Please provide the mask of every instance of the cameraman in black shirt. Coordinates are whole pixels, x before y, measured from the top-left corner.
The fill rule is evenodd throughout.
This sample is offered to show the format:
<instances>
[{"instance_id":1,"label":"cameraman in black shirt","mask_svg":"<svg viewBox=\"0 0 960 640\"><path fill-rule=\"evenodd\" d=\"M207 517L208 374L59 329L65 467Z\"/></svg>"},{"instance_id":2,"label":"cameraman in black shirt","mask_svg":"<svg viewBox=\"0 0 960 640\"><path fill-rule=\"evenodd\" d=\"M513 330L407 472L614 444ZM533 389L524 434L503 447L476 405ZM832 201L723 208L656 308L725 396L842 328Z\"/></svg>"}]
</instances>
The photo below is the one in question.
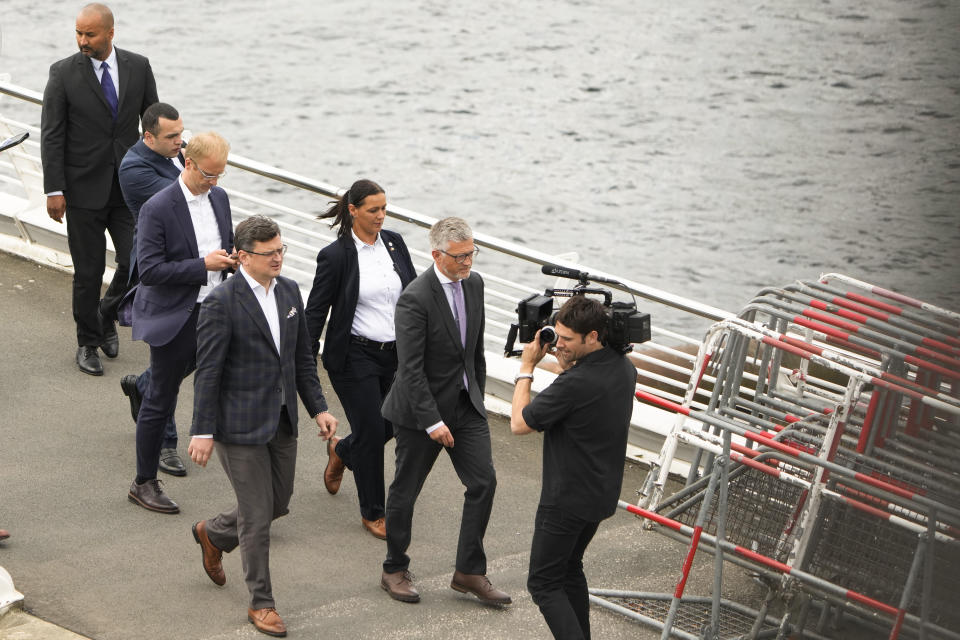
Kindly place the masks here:
<instances>
[{"instance_id":1,"label":"cameraman in black shirt","mask_svg":"<svg viewBox=\"0 0 960 640\"><path fill-rule=\"evenodd\" d=\"M621 489L627 439L635 392L636 370L627 357L602 344L609 318L602 303L576 294L562 306L555 319L557 342L553 352L564 370L553 383L531 401L530 394L534 368L551 348L551 344L540 345L539 334L524 347L512 402L511 431L517 435L544 431L542 493L536 516L527 587L556 639L590 639L588 590L581 560L601 521L615 512Z\"/></svg>"}]
</instances>

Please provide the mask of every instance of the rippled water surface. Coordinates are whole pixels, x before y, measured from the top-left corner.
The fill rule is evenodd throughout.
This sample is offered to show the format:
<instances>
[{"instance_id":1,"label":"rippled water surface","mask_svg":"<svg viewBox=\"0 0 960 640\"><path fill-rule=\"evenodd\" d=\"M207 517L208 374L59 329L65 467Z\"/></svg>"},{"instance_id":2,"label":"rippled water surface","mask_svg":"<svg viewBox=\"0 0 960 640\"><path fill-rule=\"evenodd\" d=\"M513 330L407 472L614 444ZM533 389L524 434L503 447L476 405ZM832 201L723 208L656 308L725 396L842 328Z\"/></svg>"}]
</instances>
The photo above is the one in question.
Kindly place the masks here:
<instances>
[{"instance_id":1,"label":"rippled water surface","mask_svg":"<svg viewBox=\"0 0 960 640\"><path fill-rule=\"evenodd\" d=\"M341 186L366 175L386 186L391 202L432 216L462 215L478 230L553 252L579 251L581 262L733 311L761 288L837 270L957 310L960 301L960 3L887 0L732 2L684 0L666 3L633 0L385 1L112 2L117 19L115 44L150 56L162 99L179 107L190 130L217 129L244 155ZM0 67L17 83L41 91L49 63L74 51L73 22L79 2L3 0L0 11L3 40ZM306 200L299 205L319 210L325 203Z\"/></svg>"}]
</instances>

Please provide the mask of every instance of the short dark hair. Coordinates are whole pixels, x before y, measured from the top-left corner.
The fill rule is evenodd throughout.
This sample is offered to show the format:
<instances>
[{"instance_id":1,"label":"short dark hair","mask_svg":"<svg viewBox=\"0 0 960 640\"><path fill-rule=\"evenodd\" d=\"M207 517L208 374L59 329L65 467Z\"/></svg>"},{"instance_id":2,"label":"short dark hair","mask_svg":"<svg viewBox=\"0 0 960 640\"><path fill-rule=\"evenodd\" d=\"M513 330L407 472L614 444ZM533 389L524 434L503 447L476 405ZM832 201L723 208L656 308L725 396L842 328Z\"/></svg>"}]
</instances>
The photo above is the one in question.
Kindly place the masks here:
<instances>
[{"instance_id":1,"label":"short dark hair","mask_svg":"<svg viewBox=\"0 0 960 640\"><path fill-rule=\"evenodd\" d=\"M278 224L269 217L261 215L254 215L242 221L237 225L234 236L234 242L236 249L249 252L253 250L255 243L268 241L280 235L280 228Z\"/></svg>"},{"instance_id":2,"label":"short dark hair","mask_svg":"<svg viewBox=\"0 0 960 640\"><path fill-rule=\"evenodd\" d=\"M597 331L598 339L602 341L605 337L608 320L607 312L603 304L594 299L588 298L584 295L575 295L564 304L557 313L554 322L560 323L576 332L585 336L592 331Z\"/></svg>"},{"instance_id":3,"label":"short dark hair","mask_svg":"<svg viewBox=\"0 0 960 640\"><path fill-rule=\"evenodd\" d=\"M167 103L158 102L149 106L144 112L142 116L142 127L144 132L149 132L156 137L159 131L159 119L162 118L170 120L178 120L180 116L177 110Z\"/></svg>"}]
</instances>

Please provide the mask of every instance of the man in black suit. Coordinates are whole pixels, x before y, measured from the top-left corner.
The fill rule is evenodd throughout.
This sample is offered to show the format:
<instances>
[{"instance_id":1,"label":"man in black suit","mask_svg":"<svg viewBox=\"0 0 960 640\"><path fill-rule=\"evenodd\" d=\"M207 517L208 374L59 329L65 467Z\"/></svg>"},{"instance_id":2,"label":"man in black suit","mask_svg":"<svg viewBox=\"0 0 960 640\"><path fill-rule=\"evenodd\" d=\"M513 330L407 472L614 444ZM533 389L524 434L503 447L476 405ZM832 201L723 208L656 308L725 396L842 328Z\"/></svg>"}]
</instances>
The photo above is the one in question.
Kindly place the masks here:
<instances>
[{"instance_id":1,"label":"man in black suit","mask_svg":"<svg viewBox=\"0 0 960 640\"><path fill-rule=\"evenodd\" d=\"M396 473L388 495L386 511L387 556L382 569L381 586L392 598L406 602L418 602L420 598L408 569L410 558L405 554L410 543L414 505L425 480L441 449L445 448L460 480L466 488L452 589L475 594L483 603L510 604L510 596L492 586L487 577L483 538L489 520L496 484L484 399L485 376L483 282L479 274L470 274L476 251L470 226L462 219L451 217L435 223L429 233L434 265L409 284L399 298L395 317L398 366L396 379L382 406L382 414L394 424L396 443Z\"/></svg>"},{"instance_id":2,"label":"man in black suit","mask_svg":"<svg viewBox=\"0 0 960 640\"><path fill-rule=\"evenodd\" d=\"M566 640L590 640L589 593L581 559L600 522L615 513L622 485L623 469L636 383L636 369L626 356L603 343L609 319L602 303L578 294L565 303L557 314L554 325L557 337L555 352L563 373L531 401L530 392L535 367L552 346L540 343L538 334L523 350L512 403L511 429L514 434L544 432L542 493L535 520L527 587L555 638Z\"/></svg>"},{"instance_id":3,"label":"man in black suit","mask_svg":"<svg viewBox=\"0 0 960 640\"><path fill-rule=\"evenodd\" d=\"M160 191L141 208L138 224L137 251L141 280L136 290L132 310L132 335L134 340L143 340L150 345L151 380L137 418L137 475L127 495L131 501L149 510L164 513L178 513L179 507L163 491L156 477L165 429L175 407L181 381L195 369L197 344L196 329L201 302L222 282L225 272L234 268L232 219L227 193L215 185L226 167L229 145L219 134L209 132L195 135L186 151L185 168L178 179Z\"/></svg>"},{"instance_id":4,"label":"man in black suit","mask_svg":"<svg viewBox=\"0 0 960 640\"><path fill-rule=\"evenodd\" d=\"M134 225L122 195L117 170L126 151L139 137L139 116L158 99L155 82L148 58L113 47L114 21L110 9L102 4L86 5L76 19L76 39L80 52L51 65L44 95L41 119L41 151L48 216L61 223L66 212L68 241L74 265L73 290L73 311L79 345L75 359L81 371L91 375L103 375L103 368L97 350L99 346L108 357L117 357L119 343L115 324L117 308L128 287L128 272ZM105 266L106 230L114 243L117 265L113 279L101 301L100 294Z\"/></svg>"},{"instance_id":5,"label":"man in black suit","mask_svg":"<svg viewBox=\"0 0 960 640\"><path fill-rule=\"evenodd\" d=\"M272 636L286 636L286 627L275 609L269 567L270 527L273 520L286 514L293 489L297 444L297 394L316 423L321 437L328 440L336 431L337 421L329 412L321 389L298 284L280 275L285 249L277 223L263 216L253 216L237 225L235 239L240 265L238 272L210 294L202 306L197 331L197 364L190 457L204 467L215 448L237 497L236 507L193 526L194 539L201 545L204 570L214 583L225 584L221 555L240 546L245 581L251 596L247 616L258 630Z\"/></svg>"},{"instance_id":6,"label":"man in black suit","mask_svg":"<svg viewBox=\"0 0 960 640\"><path fill-rule=\"evenodd\" d=\"M147 108L142 117L143 137L127 151L119 168L118 175L124 198L136 224L141 208L151 197L177 179L184 167L185 160L181 152L183 123L177 110L169 104L158 102ZM161 449L159 470L175 476L185 476L187 471L176 450L178 438L173 412L164 428L164 436ZM131 374L123 376L120 383L124 394L129 398L133 422L137 421L143 398L149 387L151 372L149 367L139 376ZM130 284L135 285L139 279L136 255L136 228L134 234L134 249L131 253L130 266Z\"/></svg>"}]
</instances>

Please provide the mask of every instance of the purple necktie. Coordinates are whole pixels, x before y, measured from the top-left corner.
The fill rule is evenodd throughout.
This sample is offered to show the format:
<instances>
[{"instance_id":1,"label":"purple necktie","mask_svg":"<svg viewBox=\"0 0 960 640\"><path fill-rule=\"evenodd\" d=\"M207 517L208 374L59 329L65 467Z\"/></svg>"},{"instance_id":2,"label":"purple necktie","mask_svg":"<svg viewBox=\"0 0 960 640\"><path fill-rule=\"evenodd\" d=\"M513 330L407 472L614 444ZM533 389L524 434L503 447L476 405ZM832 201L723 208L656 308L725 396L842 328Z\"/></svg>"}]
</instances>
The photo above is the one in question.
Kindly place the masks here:
<instances>
[{"instance_id":1,"label":"purple necktie","mask_svg":"<svg viewBox=\"0 0 960 640\"><path fill-rule=\"evenodd\" d=\"M113 120L116 121L118 112L118 97L109 70L109 66L107 62L103 62L101 66L102 71L101 80L101 85L106 101L110 107Z\"/></svg>"},{"instance_id":2,"label":"purple necktie","mask_svg":"<svg viewBox=\"0 0 960 640\"><path fill-rule=\"evenodd\" d=\"M454 314L459 330L461 339L461 343L465 348L466 340L466 316L462 285L460 281L455 281L450 284L453 290L454 308Z\"/></svg>"},{"instance_id":3,"label":"purple necktie","mask_svg":"<svg viewBox=\"0 0 960 640\"><path fill-rule=\"evenodd\" d=\"M454 310L454 318L458 326L462 345L464 348L466 344L466 320L465 305L461 281L454 281L449 284L453 290ZM464 369L463 376L463 381L464 389L468 389L469 387L466 371Z\"/></svg>"}]
</instances>

